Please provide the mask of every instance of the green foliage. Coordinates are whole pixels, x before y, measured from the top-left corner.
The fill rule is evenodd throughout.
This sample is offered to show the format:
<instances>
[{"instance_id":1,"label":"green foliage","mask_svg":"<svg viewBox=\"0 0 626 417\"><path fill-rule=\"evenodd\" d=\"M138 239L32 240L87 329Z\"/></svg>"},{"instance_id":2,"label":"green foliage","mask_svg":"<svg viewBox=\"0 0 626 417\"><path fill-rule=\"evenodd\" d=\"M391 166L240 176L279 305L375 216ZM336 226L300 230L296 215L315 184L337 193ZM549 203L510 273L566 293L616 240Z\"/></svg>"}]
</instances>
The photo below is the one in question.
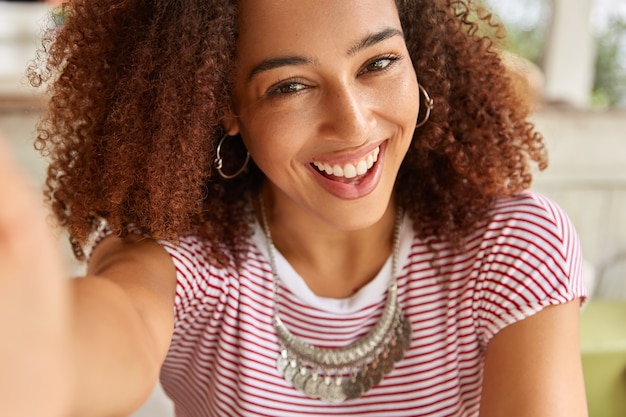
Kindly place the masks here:
<instances>
[{"instance_id":1,"label":"green foliage","mask_svg":"<svg viewBox=\"0 0 626 417\"><path fill-rule=\"evenodd\" d=\"M604 30L596 35L596 48L595 76L591 102L593 107L626 107L626 17L614 16L608 23ZM515 53L535 63L541 68L546 36L551 12L551 2L542 0L487 0L487 4L491 5L495 11L512 9L512 2L516 2L518 6L522 3L522 7L527 10L533 9L536 13L530 14L535 18L506 15L502 12L499 17L506 26L507 34L505 49Z\"/></svg>"},{"instance_id":2,"label":"green foliage","mask_svg":"<svg viewBox=\"0 0 626 417\"><path fill-rule=\"evenodd\" d=\"M592 100L593 106L604 107L626 106L626 21L622 18L617 17L610 20L607 29L598 35L596 39L597 53L596 53L594 86Z\"/></svg>"},{"instance_id":3,"label":"green foliage","mask_svg":"<svg viewBox=\"0 0 626 417\"><path fill-rule=\"evenodd\" d=\"M545 41L545 31L539 27L535 27L530 29L509 27L507 33L507 50L517 54L540 66L541 64L543 53L543 48Z\"/></svg>"},{"instance_id":4,"label":"green foliage","mask_svg":"<svg viewBox=\"0 0 626 417\"><path fill-rule=\"evenodd\" d=\"M521 56L541 67L544 45L548 26L551 7L550 3L543 0L486 0L487 5L491 6L505 26L507 36L504 44L504 48L509 51Z\"/></svg>"}]
</instances>

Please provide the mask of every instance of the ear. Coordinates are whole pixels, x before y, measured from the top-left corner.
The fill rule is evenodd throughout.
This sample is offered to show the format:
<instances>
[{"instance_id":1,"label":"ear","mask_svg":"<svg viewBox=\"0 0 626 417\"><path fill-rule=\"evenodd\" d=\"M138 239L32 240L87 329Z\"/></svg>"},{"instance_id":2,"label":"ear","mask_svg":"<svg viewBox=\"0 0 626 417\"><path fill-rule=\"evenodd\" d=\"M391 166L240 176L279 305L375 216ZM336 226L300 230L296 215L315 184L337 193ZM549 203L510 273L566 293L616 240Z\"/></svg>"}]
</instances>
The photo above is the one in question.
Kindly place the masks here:
<instances>
[{"instance_id":1,"label":"ear","mask_svg":"<svg viewBox=\"0 0 626 417\"><path fill-rule=\"evenodd\" d=\"M222 120L222 125L225 132L230 136L234 136L240 133L239 119L237 115L235 115L233 111L229 109L229 110L224 116Z\"/></svg>"}]
</instances>

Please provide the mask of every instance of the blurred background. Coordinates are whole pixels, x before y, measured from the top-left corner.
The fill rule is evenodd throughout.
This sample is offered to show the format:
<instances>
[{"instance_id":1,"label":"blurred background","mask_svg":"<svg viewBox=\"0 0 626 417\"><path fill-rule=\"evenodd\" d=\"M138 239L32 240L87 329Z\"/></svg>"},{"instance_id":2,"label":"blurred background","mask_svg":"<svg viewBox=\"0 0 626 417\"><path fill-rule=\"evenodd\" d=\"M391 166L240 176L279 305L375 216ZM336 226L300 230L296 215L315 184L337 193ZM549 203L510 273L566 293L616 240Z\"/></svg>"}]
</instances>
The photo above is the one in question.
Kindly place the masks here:
<instances>
[{"instance_id":1,"label":"blurred background","mask_svg":"<svg viewBox=\"0 0 626 417\"><path fill-rule=\"evenodd\" d=\"M569 214L580 235L585 261L585 276L591 296L581 313L581 346L587 393L591 417L626 417L626 0L484 0L494 13L493 17L507 26L507 37L500 45L508 54L512 66L529 81L528 100L534 107L533 121L546 138L550 156L550 167L536 176L533 188L557 201ZM54 13L58 1L0 1L0 132L8 139L21 163L34 182L42 184L46 164L32 148L37 121L46 104L45 94L28 86L24 74L27 64L35 55L42 28L60 23ZM172 407L157 385L154 396L134 417L167 417L172 415ZM73 263L68 250L68 265L78 273L82 266Z\"/></svg>"}]
</instances>

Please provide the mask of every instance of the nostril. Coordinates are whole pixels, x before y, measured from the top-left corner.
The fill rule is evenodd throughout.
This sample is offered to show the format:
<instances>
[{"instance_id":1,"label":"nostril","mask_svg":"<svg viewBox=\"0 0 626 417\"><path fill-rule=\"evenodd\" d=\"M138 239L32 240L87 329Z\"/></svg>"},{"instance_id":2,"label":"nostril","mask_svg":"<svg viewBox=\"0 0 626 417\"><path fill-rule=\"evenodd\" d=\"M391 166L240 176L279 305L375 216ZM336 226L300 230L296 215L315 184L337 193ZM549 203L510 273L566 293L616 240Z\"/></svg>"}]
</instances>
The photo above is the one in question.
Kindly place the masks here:
<instances>
[{"instance_id":1,"label":"nostril","mask_svg":"<svg viewBox=\"0 0 626 417\"><path fill-rule=\"evenodd\" d=\"M333 94L328 95L323 107L326 109L327 123L327 128L343 141L350 141L355 142L364 137L368 137L370 132L374 129L377 124L377 120L375 114L370 107L369 102L361 96L357 90L356 93L352 87L343 86L335 89Z\"/></svg>"}]
</instances>

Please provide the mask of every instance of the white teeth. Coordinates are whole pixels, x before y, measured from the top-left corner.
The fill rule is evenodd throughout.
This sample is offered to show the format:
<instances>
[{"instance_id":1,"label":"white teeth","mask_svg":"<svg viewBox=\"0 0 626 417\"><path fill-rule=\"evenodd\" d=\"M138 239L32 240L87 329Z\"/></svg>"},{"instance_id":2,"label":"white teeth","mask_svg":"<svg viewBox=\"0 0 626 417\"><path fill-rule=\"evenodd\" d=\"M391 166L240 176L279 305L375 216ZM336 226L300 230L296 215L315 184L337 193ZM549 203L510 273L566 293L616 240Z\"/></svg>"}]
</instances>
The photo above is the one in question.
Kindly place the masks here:
<instances>
[{"instance_id":1,"label":"white teeth","mask_svg":"<svg viewBox=\"0 0 626 417\"><path fill-rule=\"evenodd\" d=\"M357 176L357 170L354 166L350 164L346 164L344 167L344 177L349 179Z\"/></svg>"},{"instance_id":2,"label":"white teeth","mask_svg":"<svg viewBox=\"0 0 626 417\"><path fill-rule=\"evenodd\" d=\"M360 160L357 166L355 174L358 175L362 175L366 173L368 168L367 163L366 161Z\"/></svg>"},{"instance_id":3,"label":"white teeth","mask_svg":"<svg viewBox=\"0 0 626 417\"><path fill-rule=\"evenodd\" d=\"M322 171L329 175L333 175L339 177L344 177L350 179L365 174L374 164L377 160L381 149L378 146L375 150L359 161L356 164L348 163L342 166L336 164L332 166L323 162L315 162L314 164L318 170Z\"/></svg>"}]
</instances>

